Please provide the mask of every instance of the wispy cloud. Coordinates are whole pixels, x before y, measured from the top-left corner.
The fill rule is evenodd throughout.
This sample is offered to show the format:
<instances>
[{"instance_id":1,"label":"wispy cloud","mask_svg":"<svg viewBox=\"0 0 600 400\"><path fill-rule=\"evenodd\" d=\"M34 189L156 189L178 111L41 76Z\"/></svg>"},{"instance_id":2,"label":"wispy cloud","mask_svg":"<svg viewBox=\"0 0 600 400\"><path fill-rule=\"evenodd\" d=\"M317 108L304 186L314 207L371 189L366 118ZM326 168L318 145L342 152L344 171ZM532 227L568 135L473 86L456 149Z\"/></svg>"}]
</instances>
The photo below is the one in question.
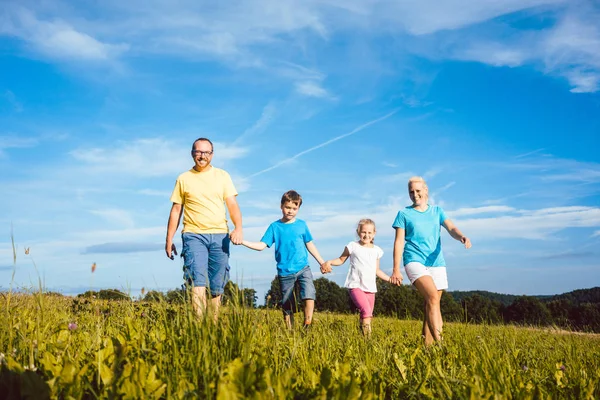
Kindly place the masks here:
<instances>
[{"instance_id":1,"label":"wispy cloud","mask_svg":"<svg viewBox=\"0 0 600 400\"><path fill-rule=\"evenodd\" d=\"M514 208L506 206L482 206L484 207L462 208L447 212L454 217L457 217L473 215L491 213L511 213L517 211Z\"/></svg>"},{"instance_id":2,"label":"wispy cloud","mask_svg":"<svg viewBox=\"0 0 600 400\"><path fill-rule=\"evenodd\" d=\"M188 148L191 148L191 143L183 145L161 138L150 138L118 143L116 148L81 148L71 151L70 155L76 160L83 163L93 171L102 173L115 172L129 176L140 176L147 177L168 176L180 173L190 168L193 164ZM242 157L247 153L248 149L237 146L232 146L221 143L214 142L215 155L218 156L220 162L224 162Z\"/></svg>"},{"instance_id":3,"label":"wispy cloud","mask_svg":"<svg viewBox=\"0 0 600 400\"><path fill-rule=\"evenodd\" d=\"M269 125L272 121L275 116L277 110L273 102L270 102L264 107L260 117L252 126L244 131L232 144L234 146L245 140L263 132Z\"/></svg>"},{"instance_id":4,"label":"wispy cloud","mask_svg":"<svg viewBox=\"0 0 600 400\"><path fill-rule=\"evenodd\" d=\"M535 150L521 154L518 155L514 157L515 159L527 157L532 155L537 154L545 150L545 148L540 148Z\"/></svg>"},{"instance_id":5,"label":"wispy cloud","mask_svg":"<svg viewBox=\"0 0 600 400\"><path fill-rule=\"evenodd\" d=\"M29 148L37 146L39 142L37 138L31 138L33 137L26 138L20 137L13 135L2 135L0 138L0 156L4 155L6 149L15 148Z\"/></svg>"},{"instance_id":6,"label":"wispy cloud","mask_svg":"<svg viewBox=\"0 0 600 400\"><path fill-rule=\"evenodd\" d=\"M600 235L600 230L595 231L592 235L592 237L599 237Z\"/></svg>"},{"instance_id":7,"label":"wispy cloud","mask_svg":"<svg viewBox=\"0 0 600 400\"><path fill-rule=\"evenodd\" d=\"M89 35L76 29L67 22L58 19L47 21L38 19L34 13L22 7L8 6L2 15L4 23L0 29L0 33L17 37L29 43L34 49L48 57L52 58L91 61L107 61L116 57L128 49L129 45L122 43L114 44L104 43Z\"/></svg>"},{"instance_id":8,"label":"wispy cloud","mask_svg":"<svg viewBox=\"0 0 600 400\"><path fill-rule=\"evenodd\" d=\"M296 83L295 88L296 92L302 95L310 97L323 98L334 98L325 88L321 87L319 83L312 81L306 81L304 82L300 82Z\"/></svg>"},{"instance_id":9,"label":"wispy cloud","mask_svg":"<svg viewBox=\"0 0 600 400\"><path fill-rule=\"evenodd\" d=\"M296 159L304 155L333 143L347 137L355 134L359 132L372 125L382 121L392 116L398 112L398 110L394 110L394 111L374 120L373 120L361 125L348 133L341 135L326 141L318 145L312 147L284 160L279 162L272 166L263 170L257 172L247 177L247 179L255 177L275 169Z\"/></svg>"},{"instance_id":10,"label":"wispy cloud","mask_svg":"<svg viewBox=\"0 0 600 400\"><path fill-rule=\"evenodd\" d=\"M22 112L23 110L23 105L18 100L13 92L9 90L5 90L3 97L10 105L15 112Z\"/></svg>"},{"instance_id":11,"label":"wispy cloud","mask_svg":"<svg viewBox=\"0 0 600 400\"><path fill-rule=\"evenodd\" d=\"M113 242L111 243L106 243L89 246L83 250L82 254L101 254L124 253L153 252L162 250L165 245L158 243L147 243L125 242Z\"/></svg>"},{"instance_id":12,"label":"wispy cloud","mask_svg":"<svg viewBox=\"0 0 600 400\"><path fill-rule=\"evenodd\" d=\"M91 210L90 213L101 217L110 223L121 227L128 228L132 228L136 225L129 211L121 209L102 209L100 210Z\"/></svg>"}]
</instances>

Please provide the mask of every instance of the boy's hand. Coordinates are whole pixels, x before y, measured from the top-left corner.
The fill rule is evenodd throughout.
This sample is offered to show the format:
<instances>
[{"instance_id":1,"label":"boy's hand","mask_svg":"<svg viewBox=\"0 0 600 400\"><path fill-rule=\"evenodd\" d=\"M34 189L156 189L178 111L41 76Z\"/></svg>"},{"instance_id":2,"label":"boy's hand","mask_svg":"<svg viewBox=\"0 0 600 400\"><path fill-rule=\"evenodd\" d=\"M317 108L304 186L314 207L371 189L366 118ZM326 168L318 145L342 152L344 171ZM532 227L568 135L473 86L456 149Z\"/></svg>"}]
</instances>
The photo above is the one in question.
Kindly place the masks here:
<instances>
[{"instance_id":1,"label":"boy's hand","mask_svg":"<svg viewBox=\"0 0 600 400\"><path fill-rule=\"evenodd\" d=\"M329 261L327 261L321 264L321 273L324 274L332 272L331 262Z\"/></svg>"},{"instance_id":2,"label":"boy's hand","mask_svg":"<svg viewBox=\"0 0 600 400\"><path fill-rule=\"evenodd\" d=\"M465 236L463 236L460 240L460 242L464 244L465 248L467 249L471 248L471 244L470 239Z\"/></svg>"}]
</instances>

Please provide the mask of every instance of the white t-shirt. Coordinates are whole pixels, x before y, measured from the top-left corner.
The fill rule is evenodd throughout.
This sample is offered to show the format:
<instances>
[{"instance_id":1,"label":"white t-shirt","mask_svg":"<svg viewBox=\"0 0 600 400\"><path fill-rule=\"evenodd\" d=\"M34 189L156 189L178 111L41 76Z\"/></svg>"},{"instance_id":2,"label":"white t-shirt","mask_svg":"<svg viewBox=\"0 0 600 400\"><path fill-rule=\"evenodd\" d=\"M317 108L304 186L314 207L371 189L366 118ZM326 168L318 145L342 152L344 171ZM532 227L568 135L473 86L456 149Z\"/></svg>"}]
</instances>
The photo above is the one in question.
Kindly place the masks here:
<instances>
[{"instance_id":1,"label":"white t-shirt","mask_svg":"<svg viewBox=\"0 0 600 400\"><path fill-rule=\"evenodd\" d=\"M349 253L350 266L345 284L345 288L359 288L366 292L377 292L376 280L377 262L383 255L383 250L379 247L375 245L371 248L362 246L357 242L350 242L346 247Z\"/></svg>"}]
</instances>

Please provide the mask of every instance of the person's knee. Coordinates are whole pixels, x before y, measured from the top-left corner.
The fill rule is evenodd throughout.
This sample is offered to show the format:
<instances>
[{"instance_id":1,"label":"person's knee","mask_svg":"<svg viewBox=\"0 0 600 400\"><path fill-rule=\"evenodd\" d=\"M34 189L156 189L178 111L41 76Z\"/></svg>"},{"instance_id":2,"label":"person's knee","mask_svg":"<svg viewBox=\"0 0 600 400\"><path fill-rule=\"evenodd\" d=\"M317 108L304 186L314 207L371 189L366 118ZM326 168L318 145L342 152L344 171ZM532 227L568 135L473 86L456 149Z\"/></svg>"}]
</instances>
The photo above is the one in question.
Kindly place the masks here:
<instances>
[{"instance_id":1,"label":"person's knee","mask_svg":"<svg viewBox=\"0 0 600 400\"><path fill-rule=\"evenodd\" d=\"M425 301L427 307L431 308L432 307L439 307L440 305L440 297L437 293L433 293L427 297Z\"/></svg>"}]
</instances>

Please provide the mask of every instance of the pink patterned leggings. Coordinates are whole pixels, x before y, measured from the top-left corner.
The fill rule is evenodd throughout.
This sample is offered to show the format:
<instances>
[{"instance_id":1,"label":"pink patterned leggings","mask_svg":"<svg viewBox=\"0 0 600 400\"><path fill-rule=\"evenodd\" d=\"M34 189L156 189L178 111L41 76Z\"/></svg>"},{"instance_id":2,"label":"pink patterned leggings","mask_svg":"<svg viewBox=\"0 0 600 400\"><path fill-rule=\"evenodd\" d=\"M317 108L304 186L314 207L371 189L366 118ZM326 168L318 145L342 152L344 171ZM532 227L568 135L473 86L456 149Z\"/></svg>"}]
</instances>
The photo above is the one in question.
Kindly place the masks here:
<instances>
[{"instance_id":1,"label":"pink patterned leggings","mask_svg":"<svg viewBox=\"0 0 600 400\"><path fill-rule=\"evenodd\" d=\"M365 292L358 288L351 288L350 291L350 296L353 302L359 310L361 319L370 318L373 316L373 312L375 300L375 293L371 292Z\"/></svg>"}]
</instances>

